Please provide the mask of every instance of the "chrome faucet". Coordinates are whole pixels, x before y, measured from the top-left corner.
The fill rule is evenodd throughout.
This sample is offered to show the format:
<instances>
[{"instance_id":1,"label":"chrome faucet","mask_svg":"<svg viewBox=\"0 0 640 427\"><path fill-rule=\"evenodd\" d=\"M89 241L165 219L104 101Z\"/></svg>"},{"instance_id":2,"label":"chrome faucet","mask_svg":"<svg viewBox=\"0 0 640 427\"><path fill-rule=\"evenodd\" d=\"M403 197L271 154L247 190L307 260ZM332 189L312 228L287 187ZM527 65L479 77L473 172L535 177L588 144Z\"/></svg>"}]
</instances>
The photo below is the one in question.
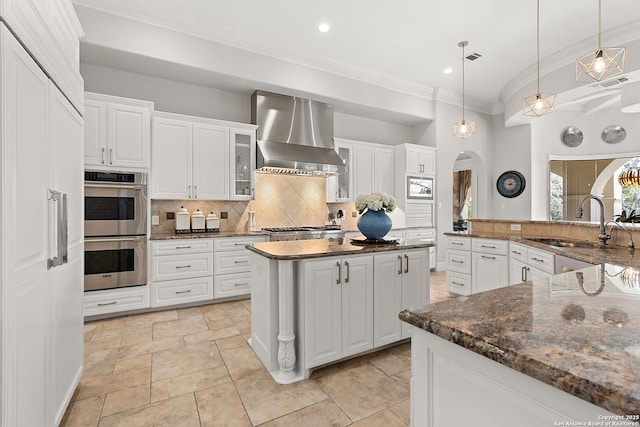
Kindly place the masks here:
<instances>
[{"instance_id":1,"label":"chrome faucet","mask_svg":"<svg viewBox=\"0 0 640 427\"><path fill-rule=\"evenodd\" d=\"M631 231L626 228L619 223L620 222L612 221L607 221L605 225L612 224L616 225L621 229L629 234L630 238L630 240L627 246L628 250L634 250L635 248L634 243L632 239L632 235ZM613 226L609 229L608 237L610 240L613 227Z\"/></svg>"},{"instance_id":2,"label":"chrome faucet","mask_svg":"<svg viewBox=\"0 0 640 427\"><path fill-rule=\"evenodd\" d=\"M604 215L604 205L601 199L596 196L592 195L588 195L581 201L577 210L576 218L582 218L584 213L583 208L584 204L588 199L592 199L596 200L600 208L600 217L599 221L600 223L598 239L600 248L605 248L607 240L612 236L606 234Z\"/></svg>"}]
</instances>

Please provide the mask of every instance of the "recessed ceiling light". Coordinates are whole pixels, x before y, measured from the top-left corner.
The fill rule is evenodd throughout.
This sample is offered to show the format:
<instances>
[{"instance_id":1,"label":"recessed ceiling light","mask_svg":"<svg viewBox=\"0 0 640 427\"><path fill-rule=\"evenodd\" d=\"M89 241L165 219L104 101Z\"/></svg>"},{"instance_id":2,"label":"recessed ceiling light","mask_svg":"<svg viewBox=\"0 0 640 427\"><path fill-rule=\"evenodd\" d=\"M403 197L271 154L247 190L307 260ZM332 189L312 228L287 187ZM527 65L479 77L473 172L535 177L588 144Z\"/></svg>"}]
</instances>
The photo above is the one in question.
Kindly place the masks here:
<instances>
[{"instance_id":1,"label":"recessed ceiling light","mask_svg":"<svg viewBox=\"0 0 640 427\"><path fill-rule=\"evenodd\" d=\"M449 74L453 72L453 69L450 67L448 67L443 70L444 75L445 74Z\"/></svg>"},{"instance_id":2,"label":"recessed ceiling light","mask_svg":"<svg viewBox=\"0 0 640 427\"><path fill-rule=\"evenodd\" d=\"M330 25L327 23L321 23L320 25L319 23L318 30L321 32L325 33L329 31L330 29Z\"/></svg>"}]
</instances>

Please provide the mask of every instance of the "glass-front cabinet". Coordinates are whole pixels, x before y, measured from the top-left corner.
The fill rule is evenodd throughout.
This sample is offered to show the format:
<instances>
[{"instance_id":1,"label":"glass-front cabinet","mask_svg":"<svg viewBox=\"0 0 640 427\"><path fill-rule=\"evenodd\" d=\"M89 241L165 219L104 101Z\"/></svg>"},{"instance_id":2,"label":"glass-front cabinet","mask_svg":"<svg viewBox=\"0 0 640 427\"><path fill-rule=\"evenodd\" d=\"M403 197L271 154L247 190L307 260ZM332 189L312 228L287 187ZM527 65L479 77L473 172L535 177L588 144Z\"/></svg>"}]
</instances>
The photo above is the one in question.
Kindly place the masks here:
<instances>
[{"instance_id":1,"label":"glass-front cabinet","mask_svg":"<svg viewBox=\"0 0 640 427\"><path fill-rule=\"evenodd\" d=\"M335 176L331 176L327 178L326 185L326 202L346 202L353 201L353 175L352 171L353 157L353 145L336 141L335 144L335 149L339 156L343 161L345 168L345 172Z\"/></svg>"},{"instance_id":2,"label":"glass-front cabinet","mask_svg":"<svg viewBox=\"0 0 640 427\"><path fill-rule=\"evenodd\" d=\"M230 131L231 146L230 154L231 166L230 164L231 177L230 200L252 200L254 193L255 156L256 157L255 151L256 139L255 129L251 130L247 129L232 129Z\"/></svg>"}]
</instances>

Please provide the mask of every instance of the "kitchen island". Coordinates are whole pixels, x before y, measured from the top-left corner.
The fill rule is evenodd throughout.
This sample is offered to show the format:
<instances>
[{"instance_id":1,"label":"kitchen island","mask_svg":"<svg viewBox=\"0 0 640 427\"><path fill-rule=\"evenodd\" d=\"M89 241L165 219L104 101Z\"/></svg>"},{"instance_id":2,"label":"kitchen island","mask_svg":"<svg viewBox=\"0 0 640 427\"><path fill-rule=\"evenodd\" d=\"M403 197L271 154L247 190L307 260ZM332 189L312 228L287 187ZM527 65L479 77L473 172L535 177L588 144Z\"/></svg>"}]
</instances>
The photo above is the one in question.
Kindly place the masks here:
<instances>
[{"instance_id":1,"label":"kitchen island","mask_svg":"<svg viewBox=\"0 0 640 427\"><path fill-rule=\"evenodd\" d=\"M400 310L427 304L429 300L429 263L428 250L435 243L422 241L403 244L373 244L361 242L361 239L333 238L328 239L269 242L255 243L246 247L252 252L251 329L250 345L276 382L283 384L292 383L309 377L312 370L321 366L398 343L409 338L412 328L398 320Z\"/></svg>"},{"instance_id":2,"label":"kitchen island","mask_svg":"<svg viewBox=\"0 0 640 427\"><path fill-rule=\"evenodd\" d=\"M412 402L411 417L413 425L440 427L465 425L484 426L636 425L640 411L640 293L637 274L616 265L602 264L551 277L548 283L524 283L403 311L399 317L415 327L412 343Z\"/></svg>"}]
</instances>

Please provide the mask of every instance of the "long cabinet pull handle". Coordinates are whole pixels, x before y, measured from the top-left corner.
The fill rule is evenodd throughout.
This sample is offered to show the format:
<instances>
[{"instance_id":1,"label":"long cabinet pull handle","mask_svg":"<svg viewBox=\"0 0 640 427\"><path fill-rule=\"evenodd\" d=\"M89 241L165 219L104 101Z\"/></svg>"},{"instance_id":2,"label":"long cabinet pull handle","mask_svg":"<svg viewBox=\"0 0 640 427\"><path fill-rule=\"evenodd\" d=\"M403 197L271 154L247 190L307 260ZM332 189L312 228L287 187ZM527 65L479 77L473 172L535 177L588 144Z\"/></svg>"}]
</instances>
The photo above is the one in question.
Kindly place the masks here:
<instances>
[{"instance_id":1,"label":"long cabinet pull handle","mask_svg":"<svg viewBox=\"0 0 640 427\"><path fill-rule=\"evenodd\" d=\"M484 248L489 248L494 249L497 247L492 245L487 245L481 244L480 246Z\"/></svg>"},{"instance_id":2,"label":"long cabinet pull handle","mask_svg":"<svg viewBox=\"0 0 640 427\"><path fill-rule=\"evenodd\" d=\"M190 265L186 265L182 266L175 266L176 269L189 268L192 266Z\"/></svg>"},{"instance_id":3,"label":"long cabinet pull handle","mask_svg":"<svg viewBox=\"0 0 640 427\"><path fill-rule=\"evenodd\" d=\"M56 255L47 259L47 270L63 264L63 251L62 246L64 237L63 236L63 228L62 223L64 214L63 209L63 194L55 190L48 189L49 194L48 199L57 204L56 205L56 219L55 224L56 228L53 234L55 235L56 241Z\"/></svg>"},{"instance_id":4,"label":"long cabinet pull handle","mask_svg":"<svg viewBox=\"0 0 640 427\"><path fill-rule=\"evenodd\" d=\"M518 251L514 250L511 251L511 252L518 255L522 255L522 253Z\"/></svg>"},{"instance_id":5,"label":"long cabinet pull handle","mask_svg":"<svg viewBox=\"0 0 640 427\"><path fill-rule=\"evenodd\" d=\"M105 148L101 148L101 164L104 164L105 162Z\"/></svg>"},{"instance_id":6,"label":"long cabinet pull handle","mask_svg":"<svg viewBox=\"0 0 640 427\"><path fill-rule=\"evenodd\" d=\"M194 199L197 199L198 197L198 187L196 184L194 187Z\"/></svg>"},{"instance_id":7,"label":"long cabinet pull handle","mask_svg":"<svg viewBox=\"0 0 640 427\"><path fill-rule=\"evenodd\" d=\"M59 241L62 257L61 263L64 264L68 263L68 213L67 194L63 192L62 197L62 214L59 220L59 233L60 237Z\"/></svg>"},{"instance_id":8,"label":"long cabinet pull handle","mask_svg":"<svg viewBox=\"0 0 640 427\"><path fill-rule=\"evenodd\" d=\"M464 243L462 242L451 241L453 242L449 242L453 245L464 245Z\"/></svg>"},{"instance_id":9,"label":"long cabinet pull handle","mask_svg":"<svg viewBox=\"0 0 640 427\"><path fill-rule=\"evenodd\" d=\"M238 261L234 261L235 264L242 264L250 262L247 260L240 260Z\"/></svg>"},{"instance_id":10,"label":"long cabinet pull handle","mask_svg":"<svg viewBox=\"0 0 640 427\"><path fill-rule=\"evenodd\" d=\"M409 273L409 259L408 255L405 254L404 256L405 260L405 267L404 274Z\"/></svg>"},{"instance_id":11,"label":"long cabinet pull handle","mask_svg":"<svg viewBox=\"0 0 640 427\"><path fill-rule=\"evenodd\" d=\"M451 281L451 285L452 284L459 286L464 286L464 284L462 283L457 282L453 281Z\"/></svg>"},{"instance_id":12,"label":"long cabinet pull handle","mask_svg":"<svg viewBox=\"0 0 640 427\"><path fill-rule=\"evenodd\" d=\"M246 243L234 243L234 246L246 246Z\"/></svg>"},{"instance_id":13,"label":"long cabinet pull handle","mask_svg":"<svg viewBox=\"0 0 640 427\"><path fill-rule=\"evenodd\" d=\"M250 284L246 282L244 283L235 283L234 286L236 287L243 286L247 286Z\"/></svg>"},{"instance_id":14,"label":"long cabinet pull handle","mask_svg":"<svg viewBox=\"0 0 640 427\"><path fill-rule=\"evenodd\" d=\"M399 264L399 268L397 274L400 275L402 274L402 256L400 255L398 255Z\"/></svg>"},{"instance_id":15,"label":"long cabinet pull handle","mask_svg":"<svg viewBox=\"0 0 640 427\"><path fill-rule=\"evenodd\" d=\"M192 247L190 246L176 246L175 249L189 249Z\"/></svg>"},{"instance_id":16,"label":"long cabinet pull handle","mask_svg":"<svg viewBox=\"0 0 640 427\"><path fill-rule=\"evenodd\" d=\"M486 259L490 259L495 260L496 258L497 257L489 256L481 255L482 258Z\"/></svg>"},{"instance_id":17,"label":"long cabinet pull handle","mask_svg":"<svg viewBox=\"0 0 640 427\"><path fill-rule=\"evenodd\" d=\"M191 185L188 185L187 188L187 195L189 199L193 198L191 196Z\"/></svg>"},{"instance_id":18,"label":"long cabinet pull handle","mask_svg":"<svg viewBox=\"0 0 640 427\"><path fill-rule=\"evenodd\" d=\"M464 264L464 261L461 261L453 259L450 261L457 263Z\"/></svg>"},{"instance_id":19,"label":"long cabinet pull handle","mask_svg":"<svg viewBox=\"0 0 640 427\"><path fill-rule=\"evenodd\" d=\"M345 261L346 271L345 285L347 283L349 283L350 277L350 266L348 261Z\"/></svg>"},{"instance_id":20,"label":"long cabinet pull handle","mask_svg":"<svg viewBox=\"0 0 640 427\"><path fill-rule=\"evenodd\" d=\"M108 306L117 304L117 301L111 301L113 302L105 303L98 303L97 306L100 307Z\"/></svg>"},{"instance_id":21,"label":"long cabinet pull handle","mask_svg":"<svg viewBox=\"0 0 640 427\"><path fill-rule=\"evenodd\" d=\"M188 290L180 291L175 291L175 294L181 294L190 293L191 291L189 288Z\"/></svg>"},{"instance_id":22,"label":"long cabinet pull handle","mask_svg":"<svg viewBox=\"0 0 640 427\"><path fill-rule=\"evenodd\" d=\"M336 284L340 285L342 280L341 273L341 264L340 262L336 262L336 265L338 269L338 278L336 282Z\"/></svg>"},{"instance_id":23,"label":"long cabinet pull handle","mask_svg":"<svg viewBox=\"0 0 640 427\"><path fill-rule=\"evenodd\" d=\"M537 258L535 257L531 257L531 259L535 261L544 263L545 261L542 259Z\"/></svg>"},{"instance_id":24,"label":"long cabinet pull handle","mask_svg":"<svg viewBox=\"0 0 640 427\"><path fill-rule=\"evenodd\" d=\"M109 164L112 165L113 163L113 150L111 147L109 150Z\"/></svg>"},{"instance_id":25,"label":"long cabinet pull handle","mask_svg":"<svg viewBox=\"0 0 640 427\"><path fill-rule=\"evenodd\" d=\"M526 282L526 266L522 266L521 269L521 278L522 282Z\"/></svg>"}]
</instances>

